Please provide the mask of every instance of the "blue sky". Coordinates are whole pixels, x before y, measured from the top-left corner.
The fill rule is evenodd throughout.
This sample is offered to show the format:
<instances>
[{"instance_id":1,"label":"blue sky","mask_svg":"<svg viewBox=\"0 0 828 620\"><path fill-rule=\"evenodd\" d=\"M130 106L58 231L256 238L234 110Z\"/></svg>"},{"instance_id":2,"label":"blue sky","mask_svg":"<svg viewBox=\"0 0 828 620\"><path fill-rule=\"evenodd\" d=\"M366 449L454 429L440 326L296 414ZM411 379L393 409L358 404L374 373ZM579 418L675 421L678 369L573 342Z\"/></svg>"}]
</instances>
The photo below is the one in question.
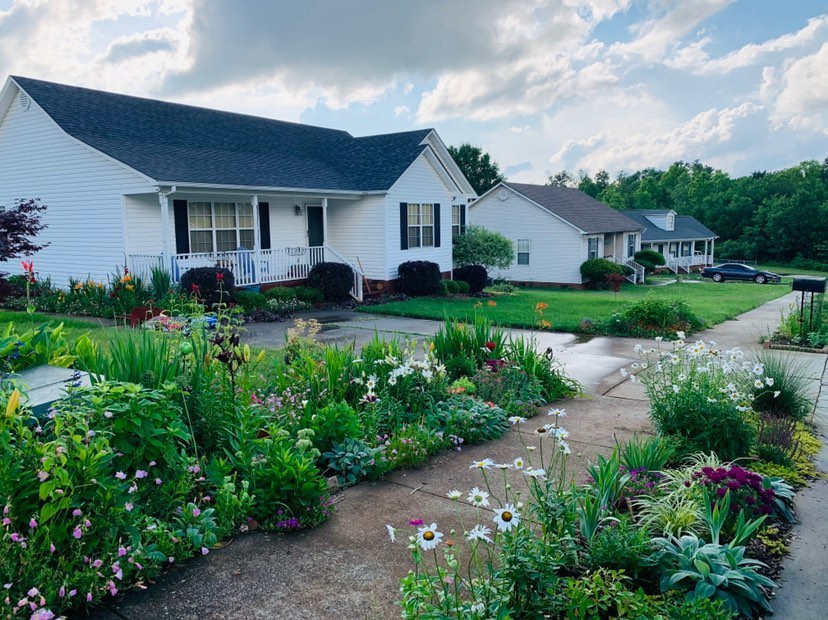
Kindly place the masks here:
<instances>
[{"instance_id":1,"label":"blue sky","mask_svg":"<svg viewBox=\"0 0 828 620\"><path fill-rule=\"evenodd\" d=\"M698 159L737 175L828 157L828 15L825 0L347 0L307 0L300 2L188 0L0 0L0 72L344 129L358 136L434 126L448 145L470 142L488 150L513 181L541 182L560 169L617 172Z\"/></svg>"}]
</instances>

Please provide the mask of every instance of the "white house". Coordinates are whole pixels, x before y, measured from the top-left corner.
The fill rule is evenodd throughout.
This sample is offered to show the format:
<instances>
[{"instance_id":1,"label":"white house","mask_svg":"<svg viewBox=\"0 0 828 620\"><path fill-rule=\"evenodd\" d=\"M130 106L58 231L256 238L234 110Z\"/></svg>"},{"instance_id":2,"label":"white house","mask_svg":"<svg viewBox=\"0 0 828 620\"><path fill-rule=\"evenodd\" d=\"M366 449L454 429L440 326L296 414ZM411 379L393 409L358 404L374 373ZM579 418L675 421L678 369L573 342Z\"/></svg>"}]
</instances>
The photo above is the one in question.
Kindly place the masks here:
<instances>
[{"instance_id":1,"label":"white house","mask_svg":"<svg viewBox=\"0 0 828 620\"><path fill-rule=\"evenodd\" d=\"M681 271L688 272L695 268L712 265L714 261L716 234L693 217L678 215L672 210L624 210L623 214L639 223L644 229L642 236L642 248L657 251L665 257L668 269L677 273Z\"/></svg>"},{"instance_id":2,"label":"white house","mask_svg":"<svg viewBox=\"0 0 828 620\"><path fill-rule=\"evenodd\" d=\"M12 76L0 92L0 206L11 206L16 199L38 198L48 207L44 220L48 227L37 240L51 244L33 257L37 272L64 286L72 276L105 279L117 266L127 264L133 272L147 276L153 267L166 268L176 281L185 270L198 266L230 267L239 286L295 281L306 277L311 265L323 260L345 262L355 268L354 297L362 296L362 276L379 284L396 279L398 264L410 260L436 261L444 273L452 270L452 228L465 219L465 204L476 195L434 129L356 138L342 131L115 94Z\"/></svg>"},{"instance_id":3,"label":"white house","mask_svg":"<svg viewBox=\"0 0 828 620\"><path fill-rule=\"evenodd\" d=\"M581 285L580 264L591 258L607 258L632 268L637 272L628 279L635 282L643 281L643 268L632 260L636 251L640 249L643 226L577 189L518 183L502 182L488 191L469 207L468 222L501 233L512 241L515 250L514 263L507 269L497 272L492 276L515 282L543 285Z\"/></svg>"}]
</instances>

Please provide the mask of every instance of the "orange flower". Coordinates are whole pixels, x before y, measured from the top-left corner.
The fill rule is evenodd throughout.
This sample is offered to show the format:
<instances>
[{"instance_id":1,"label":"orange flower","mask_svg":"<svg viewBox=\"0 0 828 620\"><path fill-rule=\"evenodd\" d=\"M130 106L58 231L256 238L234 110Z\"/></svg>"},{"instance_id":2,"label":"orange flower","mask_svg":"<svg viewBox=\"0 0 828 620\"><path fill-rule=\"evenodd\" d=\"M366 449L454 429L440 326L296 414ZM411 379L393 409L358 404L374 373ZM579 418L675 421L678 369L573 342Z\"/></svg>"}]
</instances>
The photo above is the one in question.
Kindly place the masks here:
<instances>
[{"instance_id":1,"label":"orange flower","mask_svg":"<svg viewBox=\"0 0 828 620\"><path fill-rule=\"evenodd\" d=\"M121 278L121 282L124 283L129 282L132 280L132 276L128 274L126 274Z\"/></svg>"},{"instance_id":2,"label":"orange flower","mask_svg":"<svg viewBox=\"0 0 828 620\"><path fill-rule=\"evenodd\" d=\"M543 329L548 329L552 327L552 325L549 321L545 320L541 320L540 323L540 327Z\"/></svg>"},{"instance_id":3,"label":"orange flower","mask_svg":"<svg viewBox=\"0 0 828 620\"><path fill-rule=\"evenodd\" d=\"M487 302L489 307L494 307L497 305L495 301L491 300L490 300Z\"/></svg>"},{"instance_id":4,"label":"orange flower","mask_svg":"<svg viewBox=\"0 0 828 620\"><path fill-rule=\"evenodd\" d=\"M547 309L549 305L544 302L538 302L535 307L535 311L537 312L541 312Z\"/></svg>"}]
</instances>

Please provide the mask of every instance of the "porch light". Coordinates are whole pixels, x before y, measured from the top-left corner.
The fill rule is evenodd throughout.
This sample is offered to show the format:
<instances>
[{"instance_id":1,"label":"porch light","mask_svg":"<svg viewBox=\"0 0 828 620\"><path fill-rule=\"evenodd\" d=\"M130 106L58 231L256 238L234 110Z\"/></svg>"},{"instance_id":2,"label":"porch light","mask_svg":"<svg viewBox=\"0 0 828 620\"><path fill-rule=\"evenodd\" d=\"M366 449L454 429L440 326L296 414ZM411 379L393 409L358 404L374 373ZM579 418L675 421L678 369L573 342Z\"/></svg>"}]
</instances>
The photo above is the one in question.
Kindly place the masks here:
<instances>
[{"instance_id":1,"label":"porch light","mask_svg":"<svg viewBox=\"0 0 828 620\"><path fill-rule=\"evenodd\" d=\"M299 205L294 205L294 213L296 216L300 216L302 213L302 207Z\"/></svg>"}]
</instances>

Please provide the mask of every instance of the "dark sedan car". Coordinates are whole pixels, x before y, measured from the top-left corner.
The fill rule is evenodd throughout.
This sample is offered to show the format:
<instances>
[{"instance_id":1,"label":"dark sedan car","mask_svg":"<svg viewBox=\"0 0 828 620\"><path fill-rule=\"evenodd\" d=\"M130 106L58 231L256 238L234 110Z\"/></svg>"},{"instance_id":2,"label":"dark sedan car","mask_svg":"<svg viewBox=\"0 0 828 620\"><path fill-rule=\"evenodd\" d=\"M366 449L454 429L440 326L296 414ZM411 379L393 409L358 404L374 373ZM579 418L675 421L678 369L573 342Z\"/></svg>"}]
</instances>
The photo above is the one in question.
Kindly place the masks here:
<instances>
[{"instance_id":1,"label":"dark sedan car","mask_svg":"<svg viewBox=\"0 0 828 620\"><path fill-rule=\"evenodd\" d=\"M702 277L710 278L716 282L723 282L726 280L738 280L753 281L759 284L763 284L771 282L777 283L781 281L781 277L777 274L770 272L757 270L747 265L736 263L726 263L717 266L704 268L701 273Z\"/></svg>"}]
</instances>

